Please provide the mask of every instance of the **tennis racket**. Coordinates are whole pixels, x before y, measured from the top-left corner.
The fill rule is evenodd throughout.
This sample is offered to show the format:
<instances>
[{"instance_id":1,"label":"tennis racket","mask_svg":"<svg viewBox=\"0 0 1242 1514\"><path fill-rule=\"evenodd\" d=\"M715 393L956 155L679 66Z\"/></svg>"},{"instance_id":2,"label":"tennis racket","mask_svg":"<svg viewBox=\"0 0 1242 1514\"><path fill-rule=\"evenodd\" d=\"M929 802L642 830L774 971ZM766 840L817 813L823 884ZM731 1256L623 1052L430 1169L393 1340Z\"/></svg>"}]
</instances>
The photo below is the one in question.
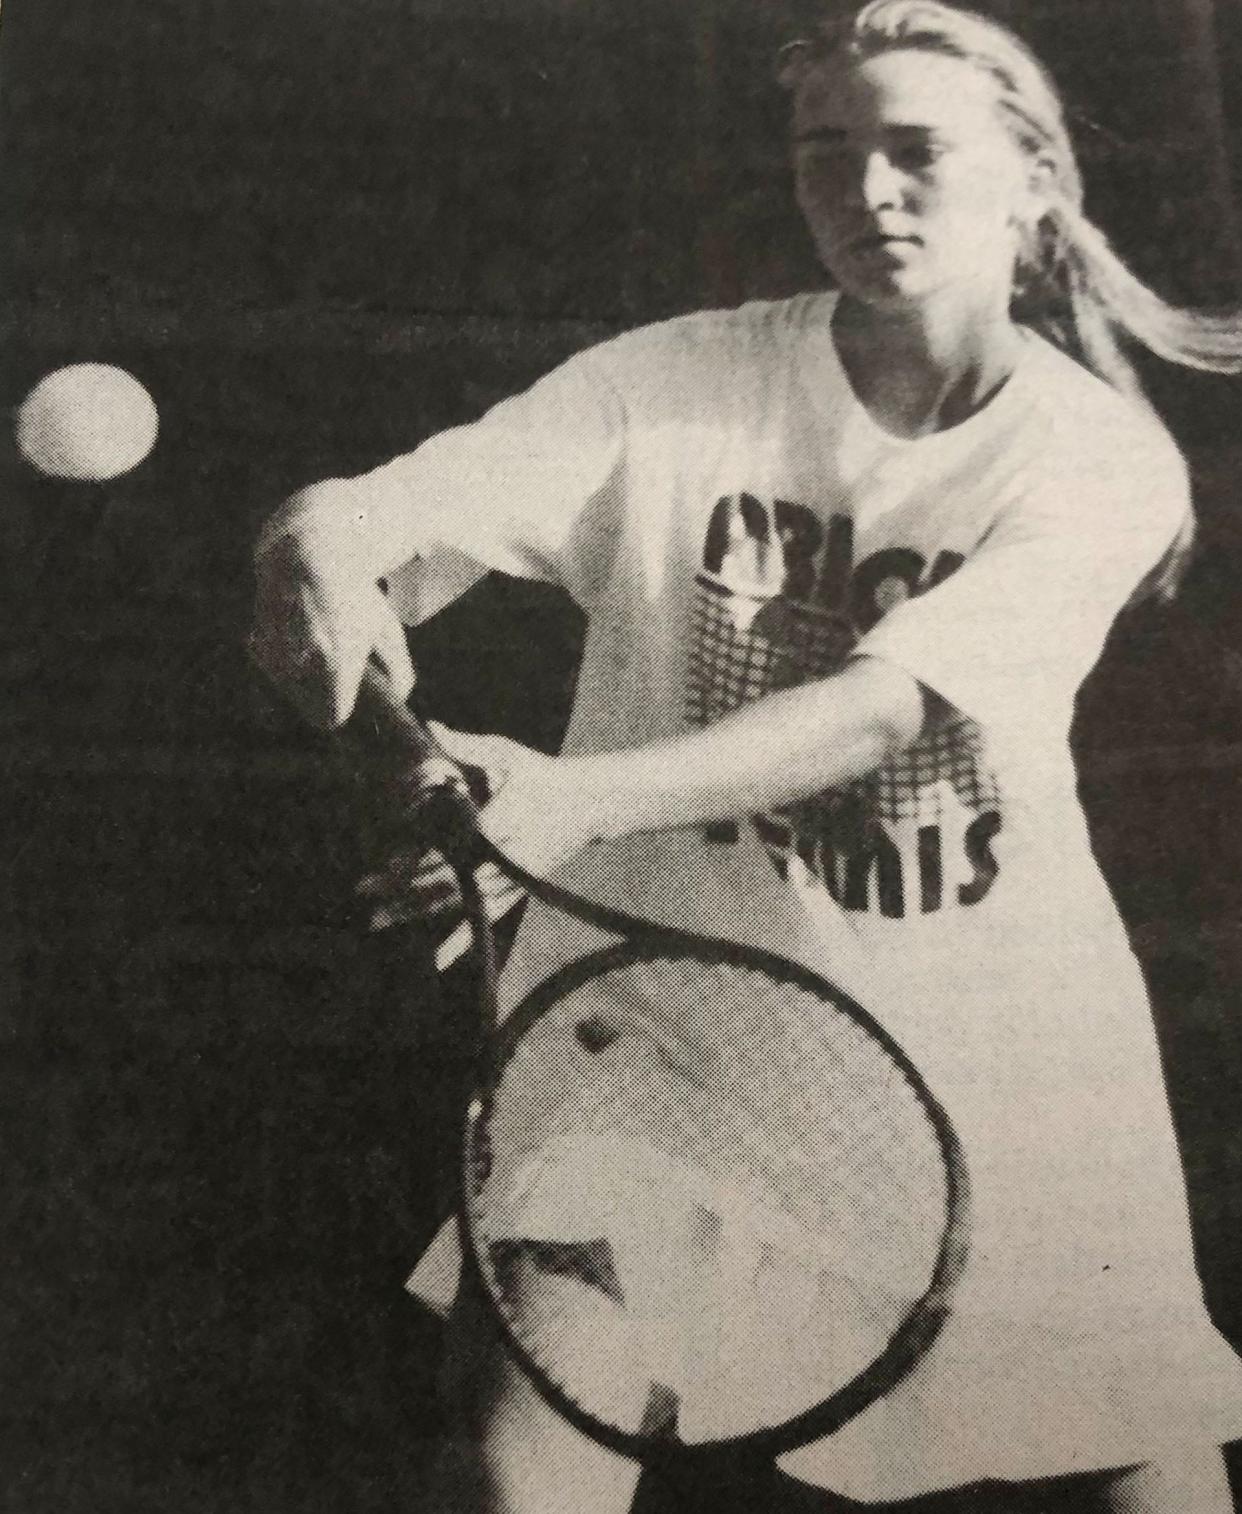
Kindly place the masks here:
<instances>
[{"instance_id":1,"label":"tennis racket","mask_svg":"<svg viewBox=\"0 0 1242 1514\"><path fill-rule=\"evenodd\" d=\"M774 1456L833 1432L903 1380L934 1343L968 1255L968 1184L963 1152L948 1116L895 1040L853 999L807 968L766 951L661 926L588 901L522 871L481 837L469 788L422 724L369 672L351 726L354 737L405 753L410 817L457 870L473 938L480 997L480 1050L465 1121L459 1217L463 1255L513 1357L554 1409L601 1444L640 1460L726 1451ZM491 915L480 869L527 891L546 907L620 938L558 969L498 1020Z\"/></svg>"}]
</instances>

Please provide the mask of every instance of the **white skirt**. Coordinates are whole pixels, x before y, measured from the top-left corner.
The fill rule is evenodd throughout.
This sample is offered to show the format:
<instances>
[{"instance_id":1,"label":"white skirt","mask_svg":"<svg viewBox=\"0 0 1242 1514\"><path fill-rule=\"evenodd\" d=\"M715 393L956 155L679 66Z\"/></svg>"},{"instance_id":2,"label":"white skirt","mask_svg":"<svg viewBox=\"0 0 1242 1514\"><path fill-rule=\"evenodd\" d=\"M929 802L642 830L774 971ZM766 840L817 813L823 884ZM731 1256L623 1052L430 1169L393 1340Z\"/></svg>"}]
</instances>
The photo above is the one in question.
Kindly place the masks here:
<instances>
[{"instance_id":1,"label":"white skirt","mask_svg":"<svg viewBox=\"0 0 1242 1514\"><path fill-rule=\"evenodd\" d=\"M895 921L861 941L849 918L809 920L762 859L739 847L712 853L717 886L703 890L703 855L678 857L658 838L638 838L620 860L595 858L592 870L611 869L598 891L643 915L772 946L817 968L859 999L901 1043L952 1117L966 1151L972 1190L971 1255L944 1332L910 1377L838 1432L781 1459L790 1475L862 1502L897 1501L986 1479L1018 1481L1131 1465L1242 1437L1242 1364L1208 1317L1194 1259L1183 1173L1143 980L1102 881L1083 877L1070 938L1062 915L1031 910L1032 891L998 887L983 907L957 913L956 928ZM583 948L590 934L530 911L508 973L513 995ZM461 1267L454 1226L445 1225L407 1284L428 1307L448 1312ZM722 900L745 900L726 930Z\"/></svg>"}]
</instances>

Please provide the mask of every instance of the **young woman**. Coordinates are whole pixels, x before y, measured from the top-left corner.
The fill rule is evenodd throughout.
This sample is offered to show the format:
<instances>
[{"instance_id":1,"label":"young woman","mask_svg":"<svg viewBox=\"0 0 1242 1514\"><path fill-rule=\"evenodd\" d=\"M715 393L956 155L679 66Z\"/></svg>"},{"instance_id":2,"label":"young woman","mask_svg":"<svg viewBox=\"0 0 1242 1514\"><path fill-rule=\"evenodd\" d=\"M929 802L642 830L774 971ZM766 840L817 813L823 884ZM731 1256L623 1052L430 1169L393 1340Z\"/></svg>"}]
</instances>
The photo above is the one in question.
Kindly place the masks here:
<instances>
[{"instance_id":1,"label":"young woman","mask_svg":"<svg viewBox=\"0 0 1242 1514\"><path fill-rule=\"evenodd\" d=\"M1075 696L1119 611L1142 586L1169 580L1189 537L1190 505L1183 459L1142 398L1122 344L1135 341L1177 364L1242 370L1240 324L1172 309L1129 274L1085 215L1075 159L1053 85L1021 44L998 25L936 2L875 0L845 25L785 51L798 200L834 289L660 324L580 354L522 396L363 477L308 488L271 523L260 546L257 646L262 661L325 724L345 718L369 654L407 689L411 678L400 622L430 612L464 582L463 560L563 584L591 619L573 720L562 756L552 759L497 737L443 732L449 750L493 776L485 829L517 861L583 881L600 851L622 848L628 908L799 955L856 994L901 1041L955 1116L973 1168L975 1246L953 1320L915 1375L837 1434L783 1459L793 1477L875 1504L984 1483L1001 1511L1007 1485L1082 1473L1073 1507L1155 1514L1224 1514L1231 1506L1218 1446L1242 1433L1242 1365L1208 1320L1192 1253L1184 1186L1143 982L1086 837L1067 740ZM495 1511L624 1510L635 1470L559 1423L488 1344L465 1299L454 1314L464 1431L437 1507ZM524 924L509 971L526 982L554 959L535 910ZM409 891L400 858L371 884L382 897ZM431 1297L447 1240L426 1260L413 1285Z\"/></svg>"}]
</instances>

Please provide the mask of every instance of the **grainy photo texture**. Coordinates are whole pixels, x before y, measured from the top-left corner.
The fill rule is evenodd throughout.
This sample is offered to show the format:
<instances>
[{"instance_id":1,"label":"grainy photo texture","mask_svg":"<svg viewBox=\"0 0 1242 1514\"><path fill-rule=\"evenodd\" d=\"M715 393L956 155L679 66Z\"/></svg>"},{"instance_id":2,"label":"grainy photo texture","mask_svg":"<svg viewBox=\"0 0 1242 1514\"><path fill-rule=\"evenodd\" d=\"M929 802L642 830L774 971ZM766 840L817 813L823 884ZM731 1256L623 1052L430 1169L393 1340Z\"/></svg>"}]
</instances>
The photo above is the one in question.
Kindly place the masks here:
<instances>
[{"instance_id":1,"label":"grainy photo texture","mask_svg":"<svg viewBox=\"0 0 1242 1514\"><path fill-rule=\"evenodd\" d=\"M1214 0L372 0L8 0L0 24L0 476L6 822L0 881L5 1206L0 1506L17 1514L840 1514L1231 1514L1242 1463L1242 1028L1242 598L1242 10Z\"/></svg>"}]
</instances>

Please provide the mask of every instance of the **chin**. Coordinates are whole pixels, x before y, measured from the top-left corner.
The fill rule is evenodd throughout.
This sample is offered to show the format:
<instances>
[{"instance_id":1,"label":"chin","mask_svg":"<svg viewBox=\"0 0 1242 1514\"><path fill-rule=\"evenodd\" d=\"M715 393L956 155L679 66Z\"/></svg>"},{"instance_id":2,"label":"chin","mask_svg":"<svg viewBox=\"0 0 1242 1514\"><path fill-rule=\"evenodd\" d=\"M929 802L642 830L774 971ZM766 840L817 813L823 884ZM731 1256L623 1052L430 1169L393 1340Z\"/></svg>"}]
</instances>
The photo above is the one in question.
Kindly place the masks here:
<instances>
[{"instance_id":1,"label":"chin","mask_svg":"<svg viewBox=\"0 0 1242 1514\"><path fill-rule=\"evenodd\" d=\"M840 260L831 265L825 258L824 264L838 290L844 295L879 312L895 315L914 312L953 293L964 294L971 286L990 287L994 281L989 269L986 276L974 276L961 270L952 271L915 264L895 264L884 267L857 267Z\"/></svg>"},{"instance_id":2,"label":"chin","mask_svg":"<svg viewBox=\"0 0 1242 1514\"><path fill-rule=\"evenodd\" d=\"M934 289L928 288L923 280L914 278L904 271L896 270L888 274L859 277L856 272L844 278L837 270L829 270L837 289L852 300L878 310L896 313L917 308L936 293Z\"/></svg>"},{"instance_id":3,"label":"chin","mask_svg":"<svg viewBox=\"0 0 1242 1514\"><path fill-rule=\"evenodd\" d=\"M903 308L918 302L928 282L925 271L902 261L861 260L844 253L828 254L821 250L820 261L836 288L851 299L875 307Z\"/></svg>"}]
</instances>

